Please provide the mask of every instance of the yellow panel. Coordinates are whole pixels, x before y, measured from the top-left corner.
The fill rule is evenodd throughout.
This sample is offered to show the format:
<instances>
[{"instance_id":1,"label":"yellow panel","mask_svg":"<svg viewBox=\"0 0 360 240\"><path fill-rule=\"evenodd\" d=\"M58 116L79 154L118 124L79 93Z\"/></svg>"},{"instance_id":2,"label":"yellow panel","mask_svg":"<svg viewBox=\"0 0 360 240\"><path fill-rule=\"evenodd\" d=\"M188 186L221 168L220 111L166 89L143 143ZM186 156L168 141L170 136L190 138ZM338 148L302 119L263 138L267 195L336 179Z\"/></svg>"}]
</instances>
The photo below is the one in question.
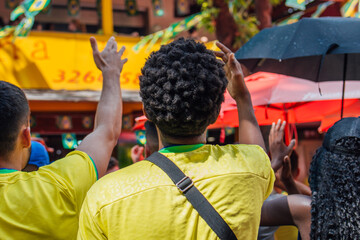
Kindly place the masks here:
<instances>
[{"instance_id":1,"label":"yellow panel","mask_svg":"<svg viewBox=\"0 0 360 240\"><path fill-rule=\"evenodd\" d=\"M93 62L92 53L89 41L90 34L51 33L47 32L39 33L33 32L28 38L17 38L14 44L10 38L0 39L0 79L13 83L25 89L41 89L64 90L101 90L102 84L102 75ZM123 45L127 48L124 54L129 60L124 67L121 76L121 87L125 90L139 90L138 78L141 68L149 54L143 50L136 54L131 48L141 39L128 37L116 37L119 48ZM96 36L100 51L105 47L107 38L103 36ZM153 50L158 50L159 44L154 46Z\"/></svg>"}]
</instances>

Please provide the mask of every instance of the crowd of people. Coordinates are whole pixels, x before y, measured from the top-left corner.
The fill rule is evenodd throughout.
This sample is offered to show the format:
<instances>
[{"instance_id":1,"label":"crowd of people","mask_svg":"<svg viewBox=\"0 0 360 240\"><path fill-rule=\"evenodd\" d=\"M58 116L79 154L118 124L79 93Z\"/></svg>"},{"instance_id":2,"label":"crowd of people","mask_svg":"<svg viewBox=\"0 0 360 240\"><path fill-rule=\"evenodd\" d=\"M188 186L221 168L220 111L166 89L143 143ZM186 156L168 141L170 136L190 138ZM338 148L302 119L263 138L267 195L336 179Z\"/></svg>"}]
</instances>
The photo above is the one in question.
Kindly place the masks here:
<instances>
[{"instance_id":1,"label":"crowd of people","mask_svg":"<svg viewBox=\"0 0 360 240\"><path fill-rule=\"evenodd\" d=\"M264 140L255 117L250 94L245 84L241 66L230 50L220 43L218 52L209 51L203 44L190 39L181 38L161 47L158 51L152 53L143 67L140 79L140 94L147 119L145 149L134 148L132 152L134 165L118 170L116 159L111 159L111 154L122 129L122 104L120 74L127 60L122 57L125 48L118 49L115 39L111 36L104 50L99 52L95 38L90 39L95 64L103 73L103 86L95 117L94 129L75 150L62 159L49 164L42 145L31 141L29 118L30 109L22 89L0 80L0 239L274 239L274 233L279 226L292 225L298 227L298 239L360 239L360 118L345 118L336 123L326 134L323 143L313 158L310 169L310 188L296 180L298 156L294 150L295 141L291 141L288 146L283 142L285 122L279 121L272 125L269 137L269 151L265 148ZM217 120L223 100L225 88L236 102L239 116L238 143L223 146L206 144L206 128ZM186 176L174 182L174 172L181 173Z\"/></svg>"}]
</instances>

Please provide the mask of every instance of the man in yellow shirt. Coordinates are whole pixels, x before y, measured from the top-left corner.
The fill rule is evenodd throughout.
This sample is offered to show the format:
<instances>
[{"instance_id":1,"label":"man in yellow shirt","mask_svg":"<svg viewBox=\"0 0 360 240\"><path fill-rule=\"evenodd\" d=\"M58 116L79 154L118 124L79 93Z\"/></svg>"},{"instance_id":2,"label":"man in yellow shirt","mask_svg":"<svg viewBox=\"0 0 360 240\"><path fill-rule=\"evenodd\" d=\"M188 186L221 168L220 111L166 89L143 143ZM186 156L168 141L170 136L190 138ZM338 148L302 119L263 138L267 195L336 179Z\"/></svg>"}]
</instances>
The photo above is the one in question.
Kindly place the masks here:
<instances>
[{"instance_id":1,"label":"man in yellow shirt","mask_svg":"<svg viewBox=\"0 0 360 240\"><path fill-rule=\"evenodd\" d=\"M222 45L218 44L222 51L216 54L226 63L227 79L221 62L203 44L190 40L179 39L167 45L162 46L160 50L152 54L143 67L140 79L140 93L147 118L156 125L159 135L160 153L166 156L191 178L195 185L230 227L238 239L256 239L262 204L272 190L274 176L269 159L263 149L264 143L253 110L250 95L244 81L240 65L235 59L233 53ZM96 183L89 191L83 205L80 216L78 239L217 239L217 236L168 176L159 167L148 161L142 161L108 175ZM222 146L206 145L206 127L217 120L226 86L237 104L239 115L239 136L241 144Z\"/></svg>"},{"instance_id":2,"label":"man in yellow shirt","mask_svg":"<svg viewBox=\"0 0 360 240\"><path fill-rule=\"evenodd\" d=\"M121 59L124 48L117 52L117 45L113 37L109 40L103 52L98 52L96 39L90 38L95 62L97 66L103 73L103 87L96 114L94 131L84 139L76 151L70 153L66 157L51 164L40 168L34 172L20 172L26 165L29 158L29 151L31 143L29 123L30 112L27 100L21 89L4 81L0 81L0 197L0 239L75 239L78 228L79 213L86 193L94 182L105 173L111 153L116 143L121 130L122 104L119 79L122 68L127 59Z\"/></svg>"}]
</instances>

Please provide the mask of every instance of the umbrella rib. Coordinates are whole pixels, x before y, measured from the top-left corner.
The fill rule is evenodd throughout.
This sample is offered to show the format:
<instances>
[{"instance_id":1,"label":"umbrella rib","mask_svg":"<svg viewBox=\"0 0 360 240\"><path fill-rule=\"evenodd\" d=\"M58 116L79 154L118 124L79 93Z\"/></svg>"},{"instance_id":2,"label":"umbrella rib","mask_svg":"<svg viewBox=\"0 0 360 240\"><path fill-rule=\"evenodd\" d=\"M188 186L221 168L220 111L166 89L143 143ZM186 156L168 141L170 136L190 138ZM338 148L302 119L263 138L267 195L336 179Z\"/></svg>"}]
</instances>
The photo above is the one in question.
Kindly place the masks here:
<instances>
[{"instance_id":1,"label":"umbrella rib","mask_svg":"<svg viewBox=\"0 0 360 240\"><path fill-rule=\"evenodd\" d=\"M291 38L290 44L292 42L293 42L294 37L295 38L297 31L298 33L298 28L300 27L300 23L299 23L296 28L296 29L293 34ZM284 58L284 54L288 51L289 45L289 43L286 48L286 50L285 48L282 54L282 58L279 60L283 60Z\"/></svg>"}]
</instances>

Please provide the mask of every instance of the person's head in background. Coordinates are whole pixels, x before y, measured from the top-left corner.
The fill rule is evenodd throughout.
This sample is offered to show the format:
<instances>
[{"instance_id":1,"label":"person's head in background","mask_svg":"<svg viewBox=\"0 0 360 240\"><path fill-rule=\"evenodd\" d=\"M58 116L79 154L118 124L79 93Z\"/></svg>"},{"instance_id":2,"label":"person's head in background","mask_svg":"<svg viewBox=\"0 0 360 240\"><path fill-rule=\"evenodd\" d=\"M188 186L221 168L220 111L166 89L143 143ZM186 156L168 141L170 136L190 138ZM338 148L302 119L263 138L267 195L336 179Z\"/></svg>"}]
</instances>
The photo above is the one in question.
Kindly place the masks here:
<instances>
[{"instance_id":1,"label":"person's head in background","mask_svg":"<svg viewBox=\"0 0 360 240\"><path fill-rule=\"evenodd\" d=\"M41 167L50 164L50 161L48 153L45 147L40 143L36 141L31 141L31 147L29 159L28 163L24 169L21 171L29 172L38 170Z\"/></svg>"},{"instance_id":2,"label":"person's head in background","mask_svg":"<svg viewBox=\"0 0 360 240\"><path fill-rule=\"evenodd\" d=\"M115 157L111 157L108 165L107 170L105 174L105 175L115 171L119 170L119 163L118 161Z\"/></svg>"},{"instance_id":3,"label":"person's head in background","mask_svg":"<svg viewBox=\"0 0 360 240\"><path fill-rule=\"evenodd\" d=\"M30 114L29 106L24 92L16 86L4 81L0 81L0 153L0 168L7 168L21 171L26 165L29 159L31 142L29 118Z\"/></svg>"},{"instance_id":4,"label":"person's head in background","mask_svg":"<svg viewBox=\"0 0 360 240\"><path fill-rule=\"evenodd\" d=\"M217 60L213 52L209 50L202 44L190 39L180 38L169 44L161 46L160 50L153 52L147 60L142 70L142 74L140 77L140 93L145 114L149 120L155 124L158 130L159 138L159 148L175 144L189 144L206 143L206 138L205 130L207 126L215 122L219 114L221 105L224 99L224 93L227 85L227 81L223 67L223 63Z\"/></svg>"},{"instance_id":5,"label":"person's head in background","mask_svg":"<svg viewBox=\"0 0 360 240\"><path fill-rule=\"evenodd\" d=\"M146 129L145 133L146 137L145 152L145 158L149 157L151 154L159 150L159 144L158 135L155 124L149 121L146 121L145 124L145 129Z\"/></svg>"},{"instance_id":6,"label":"person's head in background","mask_svg":"<svg viewBox=\"0 0 360 240\"><path fill-rule=\"evenodd\" d=\"M311 162L309 181L312 193L312 206L311 213L312 217L311 230L311 239L360 239L360 140L360 118L345 118L339 121L327 131L322 146L318 149Z\"/></svg>"}]
</instances>

